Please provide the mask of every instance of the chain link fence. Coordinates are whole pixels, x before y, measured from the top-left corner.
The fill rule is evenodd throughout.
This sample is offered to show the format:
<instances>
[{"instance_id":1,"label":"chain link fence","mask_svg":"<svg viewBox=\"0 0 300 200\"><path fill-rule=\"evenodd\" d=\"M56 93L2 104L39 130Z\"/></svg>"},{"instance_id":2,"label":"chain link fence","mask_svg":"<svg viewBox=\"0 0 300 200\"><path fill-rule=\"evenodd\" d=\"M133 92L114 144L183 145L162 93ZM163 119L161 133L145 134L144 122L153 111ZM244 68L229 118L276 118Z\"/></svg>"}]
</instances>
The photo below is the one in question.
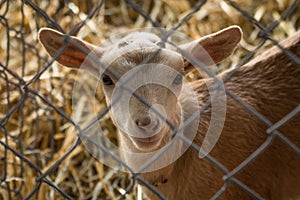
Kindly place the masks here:
<instances>
[{"instance_id":1,"label":"chain link fence","mask_svg":"<svg viewBox=\"0 0 300 200\"><path fill-rule=\"evenodd\" d=\"M0 199L141 199L145 198L137 184L141 184L149 188L157 197L164 199L155 186L141 178L139 171L135 172L119 159L102 146L96 146L101 153L110 155L111 159L123 166L130 173L125 173L102 164L93 158L82 143L81 137L91 124L100 123L104 133L108 139L117 145L116 129L107 114L112 105L105 105L103 94L97 87L96 96L100 103L94 106L98 115L93 119L84 119L90 123L83 128L72 119L72 90L74 82L81 82L88 91L94 83L77 76L77 72L60 66L49 57L38 42L38 32L41 27L50 27L64 33L77 36L95 44L101 44L102 40L118 32L125 32L131 29L147 27L164 28L183 32L194 39L219 30L231 24L237 24L243 29L244 37L239 48L231 58L219 64L217 74L229 68L238 69L258 54L276 45L300 67L299 58L291 52L281 47L278 42L296 32L300 25L300 1L265 1L261 2L221 0L205 1L135 1L131 0L117 1L112 0L104 1L32 1L28 0L18 1L2 0L0 4L0 92ZM231 170L227 169L219 160L209 154L204 158L213 164L223 173L224 185L214 194L213 199L221 198L231 183L238 186L254 199L264 199L260 195L237 178L237 174L267 150L274 142L274 137L278 138L300 159L299 141L294 141L285 136L280 129L286 122L295 119L300 110L299 106L282 116L278 122L273 122L241 100L228 89L225 94L232 100L236 102L260 123L266 126L266 136L263 143L246 159ZM185 77L190 80L202 79L195 71ZM189 148L201 155L200 147L193 142ZM201 113L211 106L209 100L201 109ZM226 77L225 82L235 75L235 69ZM160 156L156 155L147 165ZM140 99L143 103L148 104L144 99Z\"/></svg>"}]
</instances>

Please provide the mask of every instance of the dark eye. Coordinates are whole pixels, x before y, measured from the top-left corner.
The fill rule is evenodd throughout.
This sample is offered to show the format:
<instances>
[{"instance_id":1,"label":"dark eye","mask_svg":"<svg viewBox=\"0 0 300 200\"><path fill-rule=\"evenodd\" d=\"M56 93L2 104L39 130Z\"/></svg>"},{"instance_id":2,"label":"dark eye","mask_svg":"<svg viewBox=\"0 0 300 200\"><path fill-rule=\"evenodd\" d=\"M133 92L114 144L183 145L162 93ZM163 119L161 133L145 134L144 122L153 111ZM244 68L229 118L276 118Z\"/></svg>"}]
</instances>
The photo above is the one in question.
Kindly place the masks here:
<instances>
[{"instance_id":1,"label":"dark eye","mask_svg":"<svg viewBox=\"0 0 300 200\"><path fill-rule=\"evenodd\" d=\"M180 74L178 74L173 81L173 84L178 85L182 83L182 75Z\"/></svg>"},{"instance_id":2,"label":"dark eye","mask_svg":"<svg viewBox=\"0 0 300 200\"><path fill-rule=\"evenodd\" d=\"M107 75L103 75L102 77L102 81L104 85L113 85L114 84L110 77Z\"/></svg>"}]
</instances>

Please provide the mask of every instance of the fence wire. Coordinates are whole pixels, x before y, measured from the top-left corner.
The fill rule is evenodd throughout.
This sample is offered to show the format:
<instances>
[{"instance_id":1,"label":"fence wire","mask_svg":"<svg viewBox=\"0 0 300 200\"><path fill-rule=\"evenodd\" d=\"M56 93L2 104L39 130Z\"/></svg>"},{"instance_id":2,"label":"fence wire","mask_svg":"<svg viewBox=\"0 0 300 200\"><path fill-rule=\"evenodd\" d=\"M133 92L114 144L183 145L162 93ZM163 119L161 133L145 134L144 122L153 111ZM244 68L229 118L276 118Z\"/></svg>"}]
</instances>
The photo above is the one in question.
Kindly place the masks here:
<instances>
[{"instance_id":1,"label":"fence wire","mask_svg":"<svg viewBox=\"0 0 300 200\"><path fill-rule=\"evenodd\" d=\"M202 35L215 31L213 27L206 29L207 24L224 28L222 19L217 23L209 12L215 12L213 8L220 5L222 15L229 15L229 24L239 24L243 30L252 30L244 33L248 39L241 45L249 47L247 51L243 51L238 59L223 64L224 68L234 68L223 80L225 84L236 74L237 70L267 48L277 45L285 55L300 67L300 58L280 45L279 41L299 29L300 0L290 1L285 5L283 1L267 1L266 5L277 4L276 8L272 7L271 17L264 7L250 7L241 1L172 1L168 3L161 1L99 1L91 0L83 2L79 1L33 1L29 0L17 1L1 0L0 5L0 24L1 28L0 61L0 161L0 199L140 199L137 183L145 186L161 199L165 199L156 186L144 180L140 174L165 152L170 143L156 154L136 172L104 146L85 136L85 132L96 123L102 124L110 140L116 142L116 131L107 115L114 105L104 105L103 96L99 95L102 103L96 117L89 119L87 125L83 126L72 120L72 88L75 81L90 84L88 80L79 80L74 71L68 71L59 67L54 59L50 59L38 43L38 31L42 27L50 27L72 36L79 35L87 40L100 42L97 38L106 37L115 31L126 30L124 26L135 27L151 26L160 31L165 27L170 31L162 32L161 42L166 42L174 31L188 31L191 37L196 37L195 31L189 31L195 24L204 30ZM287 122L296 118L300 111L299 105L275 123L249 105L225 87L226 95L260 123L266 126L266 138L262 144L237 166L230 170L219 160L208 153L204 158L222 172L224 184L211 199L221 198L232 183L255 199L264 199L260 194L238 179L237 175L262 154L273 144L276 138L283 142L300 157L300 147L282 133L281 129ZM125 168L129 174L107 167L98 162L83 148L82 140L87 140L97 149ZM199 155L204 155L199 146L188 138L176 135L179 130L168 120L173 135L186 143L191 144L190 148ZM164 4L170 11L166 13L174 22L167 23L163 15L158 12ZM203 114L213 103L209 99L200 110L195 113L195 119ZM135 97L150 108L150 103L142 97L131 91ZM174 15L178 11L181 15L176 22ZM64 46L57 53L56 58L63 52ZM142 61L147 64L152 58ZM193 79L198 79L197 75L192 74ZM231 19L237 15L241 19ZM193 121L191 118L184 126ZM253 44L244 44L252 40ZM124 90L128 89L124 81ZM266 20L262 15L269 15ZM216 78L213 74L207 75ZM186 5L185 11L182 5Z\"/></svg>"}]
</instances>

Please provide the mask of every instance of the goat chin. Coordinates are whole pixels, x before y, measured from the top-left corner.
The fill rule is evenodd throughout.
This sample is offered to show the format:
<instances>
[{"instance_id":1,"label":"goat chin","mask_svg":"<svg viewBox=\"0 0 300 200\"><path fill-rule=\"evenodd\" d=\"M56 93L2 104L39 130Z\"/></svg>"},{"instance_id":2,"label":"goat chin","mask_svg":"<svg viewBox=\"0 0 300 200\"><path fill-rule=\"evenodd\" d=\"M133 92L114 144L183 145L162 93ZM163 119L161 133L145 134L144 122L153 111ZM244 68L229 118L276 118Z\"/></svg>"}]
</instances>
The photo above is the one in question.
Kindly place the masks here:
<instances>
[{"instance_id":1,"label":"goat chin","mask_svg":"<svg viewBox=\"0 0 300 200\"><path fill-rule=\"evenodd\" d=\"M167 132L162 130L162 131L158 133L153 136L145 138L138 138L130 137L130 138L132 142L138 150L145 152L150 152L159 149L163 146L168 142L170 141L170 133Z\"/></svg>"}]
</instances>

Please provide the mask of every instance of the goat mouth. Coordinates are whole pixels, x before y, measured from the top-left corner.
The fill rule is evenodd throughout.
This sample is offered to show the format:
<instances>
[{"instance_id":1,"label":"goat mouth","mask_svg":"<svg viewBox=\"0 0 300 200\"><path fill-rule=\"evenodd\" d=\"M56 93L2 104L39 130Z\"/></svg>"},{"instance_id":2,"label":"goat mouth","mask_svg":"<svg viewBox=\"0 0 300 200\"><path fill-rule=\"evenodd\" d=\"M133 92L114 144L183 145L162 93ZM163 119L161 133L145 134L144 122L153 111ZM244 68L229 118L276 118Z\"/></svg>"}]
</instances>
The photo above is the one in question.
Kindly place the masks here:
<instances>
[{"instance_id":1,"label":"goat mouth","mask_svg":"<svg viewBox=\"0 0 300 200\"><path fill-rule=\"evenodd\" d=\"M132 138L134 142L138 147L145 148L151 148L155 147L159 145L161 140L162 140L162 137L158 134L155 135L147 138L140 138L132 137Z\"/></svg>"}]
</instances>

